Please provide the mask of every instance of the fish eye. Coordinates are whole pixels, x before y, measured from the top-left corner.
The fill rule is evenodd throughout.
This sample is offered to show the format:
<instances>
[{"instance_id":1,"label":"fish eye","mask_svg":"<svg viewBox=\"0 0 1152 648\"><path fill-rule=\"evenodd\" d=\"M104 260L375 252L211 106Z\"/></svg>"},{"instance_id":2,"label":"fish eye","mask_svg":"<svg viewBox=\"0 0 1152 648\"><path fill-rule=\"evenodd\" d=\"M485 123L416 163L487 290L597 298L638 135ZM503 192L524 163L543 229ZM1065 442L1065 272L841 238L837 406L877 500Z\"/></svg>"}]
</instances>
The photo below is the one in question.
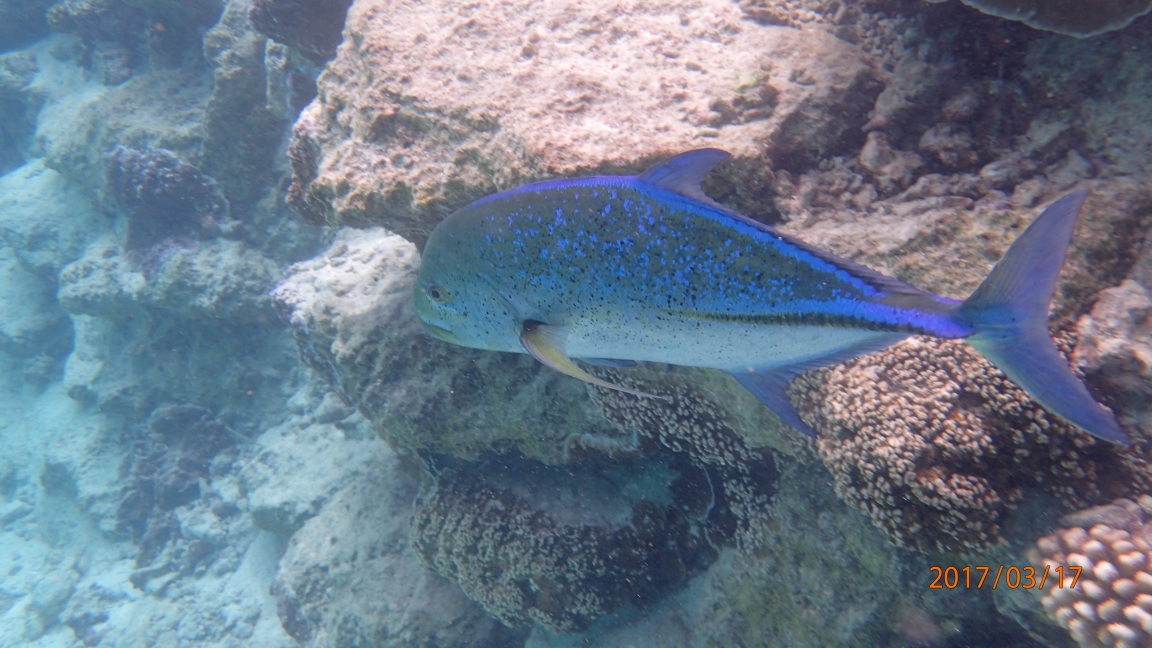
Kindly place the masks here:
<instances>
[{"instance_id":1,"label":"fish eye","mask_svg":"<svg viewBox=\"0 0 1152 648\"><path fill-rule=\"evenodd\" d=\"M427 293L432 300L439 303L446 303L449 299L449 295L447 291L435 284L430 284L426 289Z\"/></svg>"}]
</instances>

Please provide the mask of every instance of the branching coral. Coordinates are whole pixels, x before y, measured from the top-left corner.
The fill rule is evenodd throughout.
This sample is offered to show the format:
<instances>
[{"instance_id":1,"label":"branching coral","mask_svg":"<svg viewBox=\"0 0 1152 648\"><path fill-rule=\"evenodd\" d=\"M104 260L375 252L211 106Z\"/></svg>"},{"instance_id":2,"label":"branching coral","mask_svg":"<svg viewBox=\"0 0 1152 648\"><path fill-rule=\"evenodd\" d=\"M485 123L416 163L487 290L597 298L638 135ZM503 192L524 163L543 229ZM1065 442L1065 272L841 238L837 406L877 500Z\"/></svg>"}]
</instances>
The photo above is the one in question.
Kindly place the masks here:
<instances>
[{"instance_id":1,"label":"branching coral","mask_svg":"<svg viewBox=\"0 0 1152 648\"><path fill-rule=\"evenodd\" d=\"M1152 497L1142 495L1138 503L1128 499L1120 499L1108 505L1096 507L1062 518L1063 528L1040 539L1029 553L1029 559L1046 578L1042 603L1046 612L1071 634L1076 643L1086 648L1134 648L1152 643L1152 523L1147 519L1152 512Z\"/></svg>"},{"instance_id":2,"label":"branching coral","mask_svg":"<svg viewBox=\"0 0 1152 648\"><path fill-rule=\"evenodd\" d=\"M106 181L108 189L126 211L130 219L128 246L132 248L144 247L167 237L182 236L195 236L203 231L215 229L228 214L228 204L214 180L195 167L184 162L171 151L157 148L142 150L119 146L109 155L106 168Z\"/></svg>"},{"instance_id":3,"label":"branching coral","mask_svg":"<svg viewBox=\"0 0 1152 648\"><path fill-rule=\"evenodd\" d=\"M1138 456L1094 439L1047 413L1011 381L963 342L914 338L878 353L800 377L789 390L801 416L819 432L818 446L821 457L834 476L838 495L863 511L897 544L927 551L980 551L1000 541L1000 524L1029 488L1051 493L1069 507L1082 507L1148 486L1149 476ZM1068 336L1059 337L1065 349L1071 346Z\"/></svg>"}]
</instances>

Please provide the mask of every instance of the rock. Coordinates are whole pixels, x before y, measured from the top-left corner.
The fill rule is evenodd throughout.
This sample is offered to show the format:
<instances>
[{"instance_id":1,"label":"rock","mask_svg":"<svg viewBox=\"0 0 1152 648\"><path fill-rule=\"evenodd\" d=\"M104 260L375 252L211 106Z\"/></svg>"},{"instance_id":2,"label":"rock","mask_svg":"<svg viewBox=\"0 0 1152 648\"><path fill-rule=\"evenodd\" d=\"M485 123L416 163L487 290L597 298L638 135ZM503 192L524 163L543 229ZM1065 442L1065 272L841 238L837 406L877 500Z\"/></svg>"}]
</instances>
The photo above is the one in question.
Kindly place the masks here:
<instances>
[{"instance_id":1,"label":"rock","mask_svg":"<svg viewBox=\"0 0 1152 648\"><path fill-rule=\"evenodd\" d=\"M47 280L25 269L11 248L0 248L0 348L21 357L30 356L45 348L56 354L66 346L69 335L66 318L52 298L52 286Z\"/></svg>"},{"instance_id":2,"label":"rock","mask_svg":"<svg viewBox=\"0 0 1152 648\"><path fill-rule=\"evenodd\" d=\"M1091 312L1081 317L1078 323L1079 342L1075 352L1076 364L1087 374L1103 385L1113 402L1142 411L1146 409L1145 403L1152 393L1152 329L1149 325L1152 317L1152 292L1134 280L1128 279L1119 286L1102 292Z\"/></svg>"},{"instance_id":3,"label":"rock","mask_svg":"<svg viewBox=\"0 0 1152 648\"><path fill-rule=\"evenodd\" d=\"M609 5L589 4L562 8L526 2L484 9L447 10L447 5L409 2L381 5L363 0L350 7L346 27L349 40L319 80L320 95L297 122L292 150L295 178L289 201L311 222L357 226L382 225L421 246L432 226L454 209L489 192L538 177L638 170L657 160L693 146L721 146L737 156L715 181L745 212L766 215L764 187L770 182L764 168L769 159L779 166L800 165L850 149L878 88L857 48L821 30L797 30L742 21L739 8L730 3L685 4L621 13ZM589 57L616 62L594 76L584 73Z\"/></svg>"},{"instance_id":4,"label":"rock","mask_svg":"<svg viewBox=\"0 0 1152 648\"><path fill-rule=\"evenodd\" d=\"M62 269L57 296L62 306L71 313L122 319L141 309L158 309L178 318L210 317L215 320L252 321L267 313L267 292L279 272L276 264L241 241L215 239L203 242L172 240L161 242L149 249L139 264L124 256L113 241L105 238L90 246L83 258Z\"/></svg>"},{"instance_id":5,"label":"rock","mask_svg":"<svg viewBox=\"0 0 1152 648\"><path fill-rule=\"evenodd\" d=\"M916 132L916 124L926 117L917 114L926 105L933 106L943 99L949 70L946 66L933 65L918 58L914 52L910 52L899 60L883 90L877 97L866 128L882 130L899 139L907 131Z\"/></svg>"},{"instance_id":6,"label":"rock","mask_svg":"<svg viewBox=\"0 0 1152 648\"><path fill-rule=\"evenodd\" d=\"M1011 242L1035 216L1039 209L1013 211L1007 203L990 199L976 203L956 195L956 186L950 182L933 189L930 176L925 176L903 194L873 207L888 212L849 222L821 221L804 228L804 223L792 222L782 228L803 240L933 293L963 300L975 289ZM1119 284L1135 264L1144 229L1152 216L1152 186L1122 177L1081 183L1093 191L1083 209L1053 303L1055 316L1065 318L1085 312L1098 291ZM1038 187L1049 201L1064 193L1058 188L1045 184Z\"/></svg>"},{"instance_id":7,"label":"rock","mask_svg":"<svg viewBox=\"0 0 1152 648\"><path fill-rule=\"evenodd\" d=\"M304 645L319 648L369 644L383 648L405 646L499 648L522 644L524 632L509 630L484 613L479 606L466 598L455 585L425 570L408 544L408 528L417 484L403 471L397 456L378 440L364 448L365 473L339 490L317 516L307 521L292 537L280 561L273 587L280 619L286 632Z\"/></svg>"},{"instance_id":8,"label":"rock","mask_svg":"<svg viewBox=\"0 0 1152 648\"><path fill-rule=\"evenodd\" d=\"M248 20L249 0L229 0L218 23L204 35L204 55L214 66L212 94L205 106L202 168L205 172L217 179L224 194L237 212L249 209L274 181L276 167L273 157L283 137L286 124L278 114L267 107L267 83L265 63L265 37L256 32Z\"/></svg>"},{"instance_id":9,"label":"rock","mask_svg":"<svg viewBox=\"0 0 1152 648\"><path fill-rule=\"evenodd\" d=\"M968 169L979 162L978 153L974 150L975 143L970 130L965 127L945 122L936 125L924 132L919 141L919 150L931 154L947 169Z\"/></svg>"},{"instance_id":10,"label":"rock","mask_svg":"<svg viewBox=\"0 0 1152 648\"><path fill-rule=\"evenodd\" d=\"M0 52L18 49L48 33L48 25L44 15L49 6L53 4L54 0L6 0L0 3Z\"/></svg>"},{"instance_id":11,"label":"rock","mask_svg":"<svg viewBox=\"0 0 1152 648\"><path fill-rule=\"evenodd\" d=\"M1077 3L1053 4L1032 0L1007 2L1003 0L963 0L965 4L989 14L1013 20L1020 20L1032 27L1082 38L1125 28L1136 18L1152 10L1152 0L1137 0L1100 2L1089 5Z\"/></svg>"},{"instance_id":12,"label":"rock","mask_svg":"<svg viewBox=\"0 0 1152 648\"><path fill-rule=\"evenodd\" d=\"M35 55L27 50L0 54L0 117L6 125L0 140L0 174L4 174L22 164L27 156L35 126L34 119L37 106L29 87L38 69ZM0 3L0 15L5 11L5 4ZM7 21L0 17L0 24L9 25ZM0 44L0 52L5 49ZM4 37L0 35L0 43Z\"/></svg>"},{"instance_id":13,"label":"rock","mask_svg":"<svg viewBox=\"0 0 1152 648\"><path fill-rule=\"evenodd\" d=\"M318 424L302 427L288 425L263 435L264 450L239 471L240 486L246 498L253 521L260 528L287 540L310 518L314 517L339 488L351 481L362 480L370 469L369 462L374 455L372 449L380 442L376 440L357 441L347 440L343 431L331 424ZM338 446L340 451L324 450L330 446Z\"/></svg>"},{"instance_id":14,"label":"rock","mask_svg":"<svg viewBox=\"0 0 1152 648\"><path fill-rule=\"evenodd\" d=\"M24 517L33 511L33 507L29 504L20 500L15 500L0 506L0 527L5 527L11 523Z\"/></svg>"},{"instance_id":15,"label":"rock","mask_svg":"<svg viewBox=\"0 0 1152 648\"><path fill-rule=\"evenodd\" d=\"M169 70L138 74L118 86L106 87L85 78L82 71L71 61L53 61L53 65L42 71L36 87L43 95L44 107L37 122L36 139L46 166L56 171L75 187L92 195L99 195L105 184L106 155L120 144L139 149L151 147L167 149L193 165L200 163L199 150L202 139L202 115L211 89L201 73L182 70Z\"/></svg>"},{"instance_id":16,"label":"rock","mask_svg":"<svg viewBox=\"0 0 1152 648\"><path fill-rule=\"evenodd\" d=\"M315 62L322 64L335 56L336 48L342 40L342 31L347 10L353 0L323 0L319 1L287 0L253 0L248 13L249 19L257 31L278 42L293 47Z\"/></svg>"},{"instance_id":17,"label":"rock","mask_svg":"<svg viewBox=\"0 0 1152 648\"><path fill-rule=\"evenodd\" d=\"M107 223L97 212L89 200L62 176L38 160L26 164L0 178L0 238L8 245L24 267L45 279L54 280L63 266L79 258L87 245Z\"/></svg>"},{"instance_id":18,"label":"rock","mask_svg":"<svg viewBox=\"0 0 1152 648\"><path fill-rule=\"evenodd\" d=\"M37 582L31 593L31 597L26 609L30 614L25 620L25 638L30 641L37 641L54 624L59 622L59 616L67 604L79 579L76 574L63 571L56 571Z\"/></svg>"},{"instance_id":19,"label":"rock","mask_svg":"<svg viewBox=\"0 0 1152 648\"><path fill-rule=\"evenodd\" d=\"M894 150L890 145L887 136L877 130L868 134L867 139L858 156L859 165L870 174L882 192L886 194L891 194L909 186L915 178L915 172L924 164L920 156L913 152Z\"/></svg>"}]
</instances>

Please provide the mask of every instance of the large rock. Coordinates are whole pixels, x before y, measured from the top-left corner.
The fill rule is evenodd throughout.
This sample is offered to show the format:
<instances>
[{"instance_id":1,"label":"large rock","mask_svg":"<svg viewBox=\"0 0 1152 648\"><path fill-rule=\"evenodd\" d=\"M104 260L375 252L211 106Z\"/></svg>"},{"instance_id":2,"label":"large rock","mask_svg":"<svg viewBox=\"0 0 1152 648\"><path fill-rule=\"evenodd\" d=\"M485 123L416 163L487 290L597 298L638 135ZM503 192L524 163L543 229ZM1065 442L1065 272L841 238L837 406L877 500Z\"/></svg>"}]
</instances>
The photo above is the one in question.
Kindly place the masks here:
<instances>
[{"instance_id":1,"label":"large rock","mask_svg":"<svg viewBox=\"0 0 1152 648\"><path fill-rule=\"evenodd\" d=\"M737 161L726 168L724 189L748 212L767 214L762 195L768 162L791 166L842 152L860 142L860 128L879 88L860 50L822 30L799 30L744 21L737 5L717 0L624 10L610 2L560 6L528 2L459 8L451 3L359 1L349 9L345 42L319 81L320 96L298 120L293 150L295 181L290 199L310 222L359 226L382 225L421 246L431 228L447 213L486 193L540 176L635 170L692 146L719 146L735 152Z\"/></svg>"},{"instance_id":2,"label":"large rock","mask_svg":"<svg viewBox=\"0 0 1152 648\"><path fill-rule=\"evenodd\" d=\"M79 258L88 242L100 234L107 223L98 213L86 196L68 183L64 177L39 161L30 162L0 177L0 240L10 247L24 267L46 279L55 280L56 275L63 266Z\"/></svg>"},{"instance_id":3,"label":"large rock","mask_svg":"<svg viewBox=\"0 0 1152 648\"><path fill-rule=\"evenodd\" d=\"M408 544L409 526L417 484L402 471L398 457L380 441L360 452L368 470L337 493L319 515L308 521L292 538L280 562L272 590L278 601L278 614L286 632L308 648L368 645L381 647L500 648L523 642L523 632L510 631L465 597L455 585L425 570Z\"/></svg>"}]
</instances>

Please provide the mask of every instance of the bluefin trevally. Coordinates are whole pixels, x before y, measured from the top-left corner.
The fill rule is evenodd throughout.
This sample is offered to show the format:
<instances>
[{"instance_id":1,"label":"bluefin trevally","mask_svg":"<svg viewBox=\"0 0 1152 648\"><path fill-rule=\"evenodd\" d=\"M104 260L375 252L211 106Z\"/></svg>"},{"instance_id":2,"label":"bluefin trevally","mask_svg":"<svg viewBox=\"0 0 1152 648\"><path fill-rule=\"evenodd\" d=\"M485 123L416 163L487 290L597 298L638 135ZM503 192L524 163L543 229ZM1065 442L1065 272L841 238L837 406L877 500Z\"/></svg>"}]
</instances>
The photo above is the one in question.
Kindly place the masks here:
<instances>
[{"instance_id":1,"label":"bluefin trevally","mask_svg":"<svg viewBox=\"0 0 1152 648\"><path fill-rule=\"evenodd\" d=\"M649 396L590 376L572 358L642 361L715 368L729 372L783 420L808 435L814 434L787 400L786 385L798 373L873 352L913 335L964 339L1050 411L1101 439L1129 443L1112 413L1097 402L1054 347L1047 330L1048 307L1086 192L1073 192L1054 202L1019 236L977 290L964 301L937 296L793 238L709 199L699 187L704 175L731 155L719 149L699 149L680 154L637 176L602 176L537 182L483 198L449 216L435 228L425 246L414 294L416 311L426 330L435 337L462 346L505 352L527 352L550 367L599 386Z\"/></svg>"}]
</instances>

